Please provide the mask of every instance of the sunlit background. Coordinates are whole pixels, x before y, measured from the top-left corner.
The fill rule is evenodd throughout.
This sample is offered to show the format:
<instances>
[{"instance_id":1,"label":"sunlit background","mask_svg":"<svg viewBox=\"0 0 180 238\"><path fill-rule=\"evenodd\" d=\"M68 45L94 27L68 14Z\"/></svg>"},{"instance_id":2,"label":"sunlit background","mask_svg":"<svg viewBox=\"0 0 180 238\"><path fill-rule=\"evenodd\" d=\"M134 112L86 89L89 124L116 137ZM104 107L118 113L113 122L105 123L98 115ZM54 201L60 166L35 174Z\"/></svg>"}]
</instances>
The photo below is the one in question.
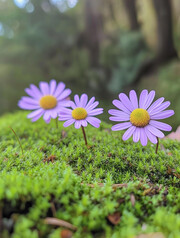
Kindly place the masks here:
<instances>
[{"instance_id":1,"label":"sunlit background","mask_svg":"<svg viewBox=\"0 0 180 238\"><path fill-rule=\"evenodd\" d=\"M38 85L39 81L48 81L53 78L64 83L73 90L73 94L86 92L91 96L95 95L105 109L104 120L108 118L107 111L111 106L112 99L117 97L121 91L128 93L130 89L135 89L139 93L143 88L156 90L157 97L163 96L172 102L171 108L175 110L175 116L168 120L173 126L175 130L180 123L180 63L178 58L180 51L180 0L151 0L147 1L137 0L13 0L0 0L0 103L0 114L18 110L17 103L21 96L25 95L24 89L32 83Z\"/></svg>"}]
</instances>

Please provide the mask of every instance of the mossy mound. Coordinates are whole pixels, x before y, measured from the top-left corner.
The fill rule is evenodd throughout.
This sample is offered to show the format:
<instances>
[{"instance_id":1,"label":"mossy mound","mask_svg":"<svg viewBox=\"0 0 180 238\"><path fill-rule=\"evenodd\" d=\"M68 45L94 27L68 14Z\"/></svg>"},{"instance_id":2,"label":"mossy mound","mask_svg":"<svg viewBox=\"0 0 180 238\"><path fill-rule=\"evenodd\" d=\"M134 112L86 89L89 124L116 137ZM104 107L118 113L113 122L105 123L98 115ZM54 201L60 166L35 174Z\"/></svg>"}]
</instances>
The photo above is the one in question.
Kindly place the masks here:
<instances>
[{"instance_id":1,"label":"mossy mound","mask_svg":"<svg viewBox=\"0 0 180 238\"><path fill-rule=\"evenodd\" d=\"M99 129L88 126L86 130L90 148L85 147L81 130L76 130L73 126L64 129L61 122L57 130L54 120L48 125L41 120L33 124L26 118L27 112L17 112L19 113L6 115L0 119L0 237L7 238L35 238L42 237L55 238L71 236L65 228L45 224L44 219L48 217L54 217L68 222L75 226L72 236L77 238L102 237L124 238L135 237L140 234L160 232L160 236L175 238L180 238L180 143L169 140L162 140L158 154L155 154L155 146L149 143L147 147L142 147L140 143L136 144L130 140L126 142L122 141L120 132L111 132L110 125L103 123ZM22 156L19 145L9 126L15 130L21 141L24 152Z\"/></svg>"}]
</instances>

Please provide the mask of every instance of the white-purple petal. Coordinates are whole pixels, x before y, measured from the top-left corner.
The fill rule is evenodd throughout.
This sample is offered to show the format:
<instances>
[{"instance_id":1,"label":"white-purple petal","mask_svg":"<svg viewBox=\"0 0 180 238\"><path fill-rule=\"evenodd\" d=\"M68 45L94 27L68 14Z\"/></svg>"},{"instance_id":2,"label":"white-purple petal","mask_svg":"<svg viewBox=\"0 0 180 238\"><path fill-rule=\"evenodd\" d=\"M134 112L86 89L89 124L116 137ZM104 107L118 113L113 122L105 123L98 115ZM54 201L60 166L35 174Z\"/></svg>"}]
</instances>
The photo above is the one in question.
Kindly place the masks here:
<instances>
[{"instance_id":1,"label":"white-purple petal","mask_svg":"<svg viewBox=\"0 0 180 238\"><path fill-rule=\"evenodd\" d=\"M49 86L47 82L40 82L39 85L41 92L43 95L49 95L50 91L49 93Z\"/></svg>"},{"instance_id":2,"label":"white-purple petal","mask_svg":"<svg viewBox=\"0 0 180 238\"><path fill-rule=\"evenodd\" d=\"M91 110L93 111L88 112L88 115L93 116L98 115L103 113L103 108L98 108L96 109Z\"/></svg>"},{"instance_id":3,"label":"white-purple petal","mask_svg":"<svg viewBox=\"0 0 180 238\"><path fill-rule=\"evenodd\" d=\"M101 123L101 120L95 117L89 116L85 119L88 121L89 119L94 120L98 123Z\"/></svg>"},{"instance_id":4,"label":"white-purple petal","mask_svg":"<svg viewBox=\"0 0 180 238\"><path fill-rule=\"evenodd\" d=\"M95 97L92 97L87 104L85 108L86 110L90 109L88 108L91 107L91 106L94 102L95 101ZM97 105L98 105L98 104L97 103Z\"/></svg>"},{"instance_id":5,"label":"white-purple petal","mask_svg":"<svg viewBox=\"0 0 180 238\"><path fill-rule=\"evenodd\" d=\"M44 113L43 119L46 121L50 118L51 118L51 114L49 110L46 110Z\"/></svg>"},{"instance_id":6,"label":"white-purple petal","mask_svg":"<svg viewBox=\"0 0 180 238\"><path fill-rule=\"evenodd\" d=\"M75 122L75 119L69 119L62 125L65 127L67 127L71 125Z\"/></svg>"},{"instance_id":7,"label":"white-purple petal","mask_svg":"<svg viewBox=\"0 0 180 238\"><path fill-rule=\"evenodd\" d=\"M93 117L89 117L89 115L86 119L88 123L89 123L93 126L97 128L99 127L101 122L98 118Z\"/></svg>"},{"instance_id":8,"label":"white-purple petal","mask_svg":"<svg viewBox=\"0 0 180 238\"><path fill-rule=\"evenodd\" d=\"M173 115L174 115L174 111L172 110L166 110L162 112L160 112L149 117L154 120L164 119L169 117Z\"/></svg>"},{"instance_id":9,"label":"white-purple petal","mask_svg":"<svg viewBox=\"0 0 180 238\"><path fill-rule=\"evenodd\" d=\"M22 109L29 110L33 110L38 109L41 107L39 105L35 105L29 104L21 100L18 102L18 106Z\"/></svg>"},{"instance_id":10,"label":"white-purple petal","mask_svg":"<svg viewBox=\"0 0 180 238\"><path fill-rule=\"evenodd\" d=\"M79 129L81 126L81 120L76 120L74 125L76 129Z\"/></svg>"},{"instance_id":11,"label":"white-purple petal","mask_svg":"<svg viewBox=\"0 0 180 238\"><path fill-rule=\"evenodd\" d=\"M158 99L148 108L150 109L147 110L150 115L151 111L158 107L164 100L164 97L162 97Z\"/></svg>"},{"instance_id":12,"label":"white-purple petal","mask_svg":"<svg viewBox=\"0 0 180 238\"><path fill-rule=\"evenodd\" d=\"M153 90L151 91L150 92L147 97L146 103L144 105L144 109L147 109L150 105L154 99L155 95L155 91Z\"/></svg>"},{"instance_id":13,"label":"white-purple petal","mask_svg":"<svg viewBox=\"0 0 180 238\"><path fill-rule=\"evenodd\" d=\"M74 96L74 100L77 107L79 107L79 102L80 104L79 97L77 94Z\"/></svg>"},{"instance_id":14,"label":"white-purple petal","mask_svg":"<svg viewBox=\"0 0 180 238\"><path fill-rule=\"evenodd\" d=\"M37 121L39 119L43 114L43 112L41 116L41 114L39 114L36 116L35 116L30 120L33 122Z\"/></svg>"},{"instance_id":15,"label":"white-purple petal","mask_svg":"<svg viewBox=\"0 0 180 238\"><path fill-rule=\"evenodd\" d=\"M53 109L48 110L50 111L51 118L53 118L53 119L57 118L58 112L56 109L57 108Z\"/></svg>"},{"instance_id":16,"label":"white-purple petal","mask_svg":"<svg viewBox=\"0 0 180 238\"><path fill-rule=\"evenodd\" d=\"M157 142L157 137L152 134L147 128L148 127L144 127L144 130L149 140L154 144L158 143Z\"/></svg>"},{"instance_id":17,"label":"white-purple petal","mask_svg":"<svg viewBox=\"0 0 180 238\"><path fill-rule=\"evenodd\" d=\"M70 89L66 89L61 93L63 94L60 94L57 98L57 100L62 100L66 98L71 94L71 90Z\"/></svg>"},{"instance_id":18,"label":"white-purple petal","mask_svg":"<svg viewBox=\"0 0 180 238\"><path fill-rule=\"evenodd\" d=\"M162 138L164 137L164 134L159 130L153 126L149 125L146 126L146 127L148 131L152 133L153 135L157 137Z\"/></svg>"},{"instance_id":19,"label":"white-purple petal","mask_svg":"<svg viewBox=\"0 0 180 238\"><path fill-rule=\"evenodd\" d=\"M72 115L72 111L74 110L67 108L61 108L59 114L62 115Z\"/></svg>"},{"instance_id":20,"label":"white-purple petal","mask_svg":"<svg viewBox=\"0 0 180 238\"><path fill-rule=\"evenodd\" d=\"M83 127L87 127L88 123L87 124L87 120L83 119L85 120L81 120L81 123Z\"/></svg>"},{"instance_id":21,"label":"white-purple petal","mask_svg":"<svg viewBox=\"0 0 180 238\"><path fill-rule=\"evenodd\" d=\"M34 111L29 114L28 114L27 118L31 118L35 117L39 115L40 115L41 117L44 112L45 111L41 108L39 109L38 109Z\"/></svg>"},{"instance_id":22,"label":"white-purple petal","mask_svg":"<svg viewBox=\"0 0 180 238\"><path fill-rule=\"evenodd\" d=\"M173 128L169 125L165 123L153 120L150 120L149 124L157 128L158 129L165 131L171 131L172 129Z\"/></svg>"},{"instance_id":23,"label":"white-purple petal","mask_svg":"<svg viewBox=\"0 0 180 238\"><path fill-rule=\"evenodd\" d=\"M117 131L126 129L130 127L131 126L133 125L129 122L125 122L123 123L119 123L113 126L112 125L112 129L111 127L112 131Z\"/></svg>"},{"instance_id":24,"label":"white-purple petal","mask_svg":"<svg viewBox=\"0 0 180 238\"><path fill-rule=\"evenodd\" d=\"M80 107L85 108L86 104L87 104L88 98L87 94L82 94L80 98L79 108Z\"/></svg>"},{"instance_id":25,"label":"white-purple petal","mask_svg":"<svg viewBox=\"0 0 180 238\"><path fill-rule=\"evenodd\" d=\"M148 141L147 136L145 132L144 128L140 128L140 141L142 145L142 146L146 146Z\"/></svg>"},{"instance_id":26,"label":"white-purple petal","mask_svg":"<svg viewBox=\"0 0 180 238\"><path fill-rule=\"evenodd\" d=\"M24 95L21 99L23 102L34 105L39 105L39 100L35 99L25 96Z\"/></svg>"},{"instance_id":27,"label":"white-purple petal","mask_svg":"<svg viewBox=\"0 0 180 238\"><path fill-rule=\"evenodd\" d=\"M50 117L46 119L45 120L45 121L48 125L50 123L51 119L51 117Z\"/></svg>"},{"instance_id":28,"label":"white-purple petal","mask_svg":"<svg viewBox=\"0 0 180 238\"><path fill-rule=\"evenodd\" d=\"M131 112L134 110L133 106L131 102L127 96L126 94L122 93L120 93L119 96L119 98L123 105Z\"/></svg>"},{"instance_id":29,"label":"white-purple petal","mask_svg":"<svg viewBox=\"0 0 180 238\"><path fill-rule=\"evenodd\" d=\"M131 102L134 109L138 108L138 100L136 92L133 90L131 90L129 94L129 97Z\"/></svg>"},{"instance_id":30,"label":"white-purple petal","mask_svg":"<svg viewBox=\"0 0 180 238\"><path fill-rule=\"evenodd\" d=\"M56 105L57 109L59 108L62 108L71 107L70 102L70 101L68 98L60 101L57 101L57 107Z\"/></svg>"},{"instance_id":31,"label":"white-purple petal","mask_svg":"<svg viewBox=\"0 0 180 238\"><path fill-rule=\"evenodd\" d=\"M148 92L146 89L142 91L140 95L139 102L139 108L143 108L144 110L144 106L146 102L148 94Z\"/></svg>"},{"instance_id":32,"label":"white-purple petal","mask_svg":"<svg viewBox=\"0 0 180 238\"><path fill-rule=\"evenodd\" d=\"M53 95L55 93L57 82L56 84L56 80L53 79L51 80L49 86L50 84L49 88L50 86L50 95Z\"/></svg>"},{"instance_id":33,"label":"white-purple petal","mask_svg":"<svg viewBox=\"0 0 180 238\"><path fill-rule=\"evenodd\" d=\"M42 95L38 95L35 93L34 92L32 89L28 88L26 88L25 91L27 94L37 100L39 100Z\"/></svg>"},{"instance_id":34,"label":"white-purple petal","mask_svg":"<svg viewBox=\"0 0 180 238\"><path fill-rule=\"evenodd\" d=\"M111 109L107 112L111 115L120 117L129 118L130 120L130 115L122 111L115 109Z\"/></svg>"},{"instance_id":35,"label":"white-purple petal","mask_svg":"<svg viewBox=\"0 0 180 238\"><path fill-rule=\"evenodd\" d=\"M122 103L123 102L121 102L118 100L113 100L113 102L112 102L114 106L115 106L119 109L125 112L130 115L131 113L131 111L125 107Z\"/></svg>"},{"instance_id":36,"label":"white-purple petal","mask_svg":"<svg viewBox=\"0 0 180 238\"><path fill-rule=\"evenodd\" d=\"M30 88L34 94L36 99L37 97L38 99L42 97L43 96L39 89L36 87L38 86L36 86L32 84L31 83Z\"/></svg>"},{"instance_id":37,"label":"white-purple petal","mask_svg":"<svg viewBox=\"0 0 180 238\"><path fill-rule=\"evenodd\" d=\"M117 122L125 121L129 121L130 119L128 115L128 117L124 117L120 116L122 117L118 116L112 116L108 118L110 119L108 120L115 121L119 121Z\"/></svg>"},{"instance_id":38,"label":"white-purple petal","mask_svg":"<svg viewBox=\"0 0 180 238\"><path fill-rule=\"evenodd\" d=\"M163 103L151 111L150 116L154 115L155 114L159 113L166 109L168 106L169 108L170 103L171 102L167 101Z\"/></svg>"},{"instance_id":39,"label":"white-purple petal","mask_svg":"<svg viewBox=\"0 0 180 238\"><path fill-rule=\"evenodd\" d=\"M87 111L88 112L92 110L99 105L99 102L97 101L95 102L90 105L85 107L85 108Z\"/></svg>"},{"instance_id":40,"label":"white-purple petal","mask_svg":"<svg viewBox=\"0 0 180 238\"><path fill-rule=\"evenodd\" d=\"M65 115L59 114L59 118L58 119L59 121L63 121L67 120L72 119L72 115Z\"/></svg>"},{"instance_id":41,"label":"white-purple petal","mask_svg":"<svg viewBox=\"0 0 180 238\"><path fill-rule=\"evenodd\" d=\"M59 94L60 96L63 91L64 91L65 87L65 84L61 82L59 83L58 84L53 96L57 98L58 98Z\"/></svg>"},{"instance_id":42,"label":"white-purple petal","mask_svg":"<svg viewBox=\"0 0 180 238\"><path fill-rule=\"evenodd\" d=\"M136 128L135 126L131 126L131 127L127 129L125 133L123 135L122 139L125 141L129 139L132 135L134 132Z\"/></svg>"},{"instance_id":43,"label":"white-purple petal","mask_svg":"<svg viewBox=\"0 0 180 238\"><path fill-rule=\"evenodd\" d=\"M140 138L140 128L136 127L136 128L133 134L133 140L136 144L139 140Z\"/></svg>"},{"instance_id":44,"label":"white-purple petal","mask_svg":"<svg viewBox=\"0 0 180 238\"><path fill-rule=\"evenodd\" d=\"M69 106L73 109L77 108L76 104L72 101L69 101Z\"/></svg>"}]
</instances>

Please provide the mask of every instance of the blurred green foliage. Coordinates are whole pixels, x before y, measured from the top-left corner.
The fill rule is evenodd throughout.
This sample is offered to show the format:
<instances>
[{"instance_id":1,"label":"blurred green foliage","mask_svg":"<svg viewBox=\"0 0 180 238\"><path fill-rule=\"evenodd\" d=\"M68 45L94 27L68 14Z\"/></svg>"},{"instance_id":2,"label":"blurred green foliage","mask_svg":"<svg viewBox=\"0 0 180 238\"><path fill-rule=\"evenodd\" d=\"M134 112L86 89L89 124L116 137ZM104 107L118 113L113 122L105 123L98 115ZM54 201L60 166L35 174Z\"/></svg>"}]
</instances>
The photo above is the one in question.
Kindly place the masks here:
<instances>
[{"instance_id":1,"label":"blurred green foliage","mask_svg":"<svg viewBox=\"0 0 180 238\"><path fill-rule=\"evenodd\" d=\"M39 81L48 81L52 78L55 78L59 81L63 81L70 86L77 88L81 85L81 89L86 86L85 74L89 67L88 56L88 51L84 48L80 49L73 46L79 43L78 42L79 35L81 31L81 22L78 22L77 11L69 10L67 14L63 14L54 6L49 4L49 12L44 12L41 6L42 1L32 1L35 7L35 11L31 13L27 13L24 9L19 9L11 2L4 2L4 11L1 10L0 20L5 26L7 23L14 33L13 37L8 38L8 35L1 36L0 39L1 54L0 59L0 79L2 87L0 89L0 93L3 103L0 112L12 110L12 108L16 108L17 101L24 92L24 88L29 86L30 83L34 83L38 84Z\"/></svg>"},{"instance_id":2,"label":"blurred green foliage","mask_svg":"<svg viewBox=\"0 0 180 238\"><path fill-rule=\"evenodd\" d=\"M121 138L123 133L110 131L110 125L102 123L99 130L88 126L86 130L90 149L85 146L81 130L76 130L72 126L64 130L61 122L57 130L53 121L48 125L42 120L32 124L26 117L26 111L1 117L0 122L0 206L0 211L3 216L1 226L3 230L0 235L4 238L19 238L40 237L59 238L62 227L58 228L44 223L46 217L55 217L69 222L78 228L73 237L115 237L131 238L143 233L162 232L166 237L179 238L180 234L180 217L179 213L180 205L179 179L180 169L180 143L172 140L161 140L163 150L159 149L159 153L155 155L155 146L149 143L147 147L142 147L140 143L134 144L131 139L125 142ZM120 213L120 222L116 225L112 225L107 216L115 212ZM22 155L17 141L7 125L11 126L16 132L20 139L24 150L24 155ZM128 183L125 187L115 189L111 188L113 183ZM104 183L103 187L99 187L98 183ZM55 215L52 208L52 203L55 208ZM86 184L93 184L93 188ZM134 196L134 203L131 196Z\"/></svg>"},{"instance_id":3,"label":"blurred green foliage","mask_svg":"<svg viewBox=\"0 0 180 238\"><path fill-rule=\"evenodd\" d=\"M108 85L108 89L112 92L118 93L126 87L131 84L132 84L137 75L139 69L143 62L149 55L148 50L141 32L136 31L134 32L124 32L122 31L117 37L116 41L105 48L103 52L102 61L103 65L111 71L111 79Z\"/></svg>"},{"instance_id":4,"label":"blurred green foliage","mask_svg":"<svg viewBox=\"0 0 180 238\"><path fill-rule=\"evenodd\" d=\"M0 57L0 79L2 87L0 89L2 105L0 109L0 113L12 110L17 107L17 102L20 96L24 94L24 88L28 87L30 83L37 83L40 81L48 81L52 78L65 82L67 86L73 88L73 93L81 93L85 91L91 95L95 94L107 101L111 92L117 93L132 82L139 68L147 53L145 43L141 34L137 32L134 33L122 31L116 26L113 35L113 41L108 40L101 44L99 65L92 67L89 58L90 53L86 44L85 25L83 11L84 5L80 0L75 9L74 8L62 13L54 6L47 1L37 1L33 0L34 11L28 14L25 9L21 9L17 7L11 2L6 1L0 4L2 7L0 17L0 22L4 27L10 29L12 36L9 36L9 31L0 37L1 56ZM42 4L45 2L47 4L45 12Z\"/></svg>"},{"instance_id":5,"label":"blurred green foliage","mask_svg":"<svg viewBox=\"0 0 180 238\"><path fill-rule=\"evenodd\" d=\"M92 35L87 33L87 14L85 5L88 1L79 0L74 8L68 7L67 0L63 1L66 10L61 11L55 4L48 0L30 1L25 8L18 8L13 1L0 1L0 81L1 85L0 90L0 102L1 100L0 114L17 109L17 103L21 96L25 94L24 89L32 83L37 85L41 81L48 81L53 78L59 81L65 82L68 87L72 89L73 94L86 92L90 96L96 96L97 100L101 100L102 105L106 109L103 115L106 121L108 117L106 110L112 107L111 102L121 91L129 91L133 82L142 63L154 54L153 49L147 46L147 38L154 42L156 37L155 31L147 35L143 32L144 24L140 32L128 31L127 21L122 2L118 0L110 1L105 1L102 6L97 5L95 10L89 18L96 19L97 23L99 18L102 17L101 29L96 30L101 35L99 38L99 51L97 65L92 66L91 57L92 52L88 45L88 38ZM175 129L180 123L179 109L180 99L178 92L179 88L179 70L176 70L171 63L161 67L162 73L150 72L156 79L152 81L147 78L146 83L139 82L135 87L138 92L142 88L155 89L157 96L163 96L172 102L172 107L176 113L171 122ZM179 32L177 29L179 24L177 19L177 23L174 23L176 31L174 34L177 49L180 49L178 41ZM150 6L145 3L141 4L139 0L138 3L146 14L144 5L149 9ZM143 24L147 23L151 24L151 19L143 19ZM28 4L31 4L34 8L33 12L28 10ZM140 17L143 12L139 11ZM147 27L152 28L147 24ZM94 24L98 26L101 24Z\"/></svg>"}]
</instances>

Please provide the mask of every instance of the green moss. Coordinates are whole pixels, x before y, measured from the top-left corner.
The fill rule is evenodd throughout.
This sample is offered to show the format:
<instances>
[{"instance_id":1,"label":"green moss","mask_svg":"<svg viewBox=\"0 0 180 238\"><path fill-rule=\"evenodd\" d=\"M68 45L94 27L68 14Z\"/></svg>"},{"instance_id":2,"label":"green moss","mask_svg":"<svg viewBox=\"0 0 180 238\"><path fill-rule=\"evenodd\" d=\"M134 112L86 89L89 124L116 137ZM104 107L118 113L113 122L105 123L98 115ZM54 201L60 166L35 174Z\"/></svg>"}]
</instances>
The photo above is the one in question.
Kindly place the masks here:
<instances>
[{"instance_id":1,"label":"green moss","mask_svg":"<svg viewBox=\"0 0 180 238\"><path fill-rule=\"evenodd\" d=\"M128 238L144 233L161 232L167 237L180 238L180 181L179 177L180 171L180 143L168 140L162 140L158 155L155 154L155 146L149 143L147 147L143 147L139 144L135 144L131 141L122 142L122 132L111 132L110 125L103 123L99 129L88 126L86 130L89 143L92 146L88 149L84 144L82 132L71 127L64 129L61 122L57 130L54 120L48 125L41 120L33 124L26 118L27 112L18 112L14 114L10 114L0 118L0 212L3 218L0 225L3 229L0 234L4 238L14 237L33 238L41 237L58 238L62 229L44 224L44 218L53 216L52 203L56 211L55 217L69 222L78 228L72 237L117 237ZM120 222L116 225L111 224L107 217L115 212L120 212ZM22 156L19 145L9 126L15 130L21 141L24 151ZM115 189L111 188L113 183L127 183L126 187ZM133 205L132 195L136 199ZM101 188L98 183L105 183ZM86 184L94 184L93 188Z\"/></svg>"}]
</instances>

